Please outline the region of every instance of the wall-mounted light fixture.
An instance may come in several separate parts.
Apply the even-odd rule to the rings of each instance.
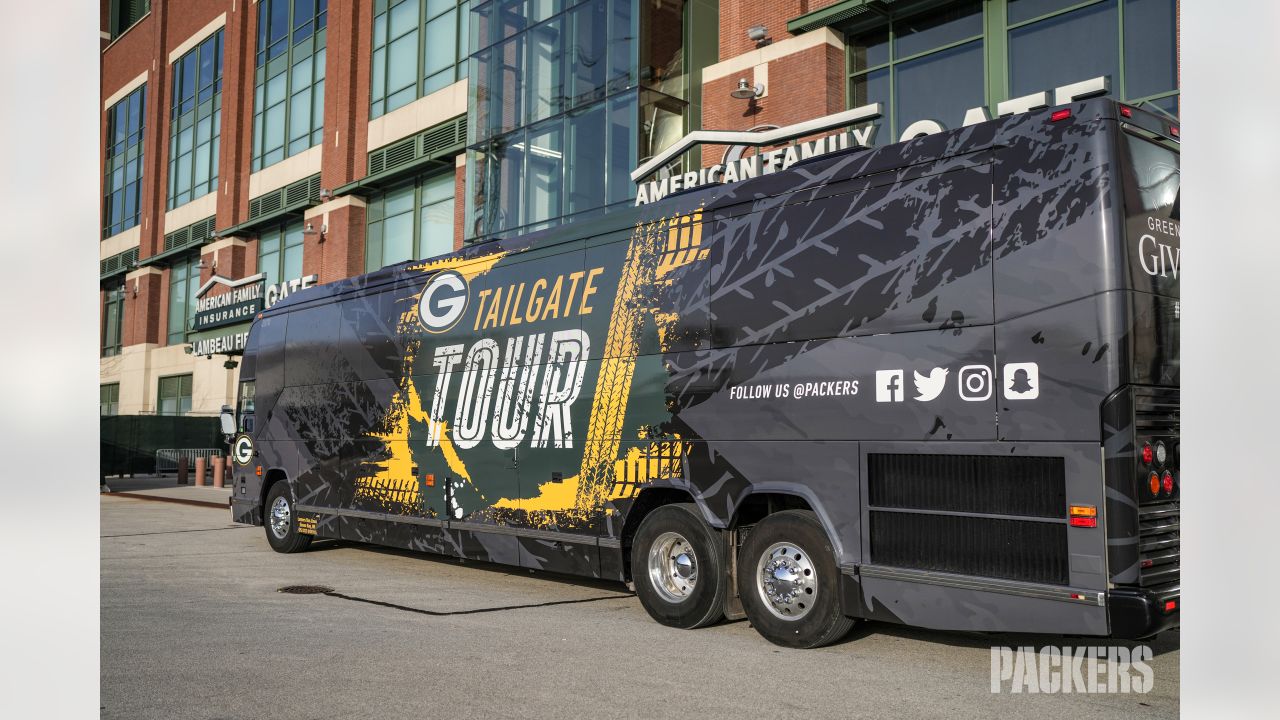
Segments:
[[[746,30],[747,36],[751,41],[755,42],[758,47],[769,44],[770,40],[768,39],[767,28],[763,25],[755,25],[750,27]]]
[[[140,280],[135,278],[135,282],[133,288],[132,295],[136,298],[139,292],[140,288]]]
[[[751,100],[762,96],[764,92],[764,85],[759,83],[751,86],[745,78],[740,78],[736,87],[730,94],[732,98],[743,100]]]
[[[325,236],[327,232],[327,224],[323,222],[318,230],[315,228],[312,222],[308,221],[305,225],[303,232],[304,235],[318,235],[317,242],[322,244],[325,240]]]

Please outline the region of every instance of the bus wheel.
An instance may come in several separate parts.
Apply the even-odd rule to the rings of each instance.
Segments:
[[[725,551],[719,537],[700,515],[695,505],[687,502],[660,507],[647,516],[639,527],[632,544],[631,568],[638,598],[651,617],[664,625],[688,629],[713,624],[721,619],[729,583],[726,570]]]
[[[273,550],[282,553],[296,553],[307,549],[313,539],[311,535],[298,533],[296,514],[288,483],[282,481],[274,484],[269,491],[266,501],[264,524],[268,541]]]
[[[839,571],[829,539],[814,513],[807,510],[787,510],[767,516],[751,530],[740,553],[737,569],[738,592],[745,612],[755,629],[769,641],[782,646],[797,648],[814,648],[833,643],[848,633],[854,621],[842,614],[839,593]]]

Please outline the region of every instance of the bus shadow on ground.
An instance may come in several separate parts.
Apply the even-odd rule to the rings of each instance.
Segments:
[[[939,643],[958,648],[983,649],[994,647],[1080,647],[1097,646],[1134,648],[1143,645],[1150,647],[1154,658],[1180,649],[1180,632],[1176,628],[1146,640],[1134,641],[1095,637],[1044,634],[968,632],[925,629],[877,621],[859,621],[849,634],[829,647],[838,647],[876,636],[885,636],[922,642]],[[634,597],[624,584],[615,582],[510,566],[337,539],[323,539],[313,543],[309,552],[349,549],[453,566],[463,565],[478,571],[514,577],[533,577],[575,587],[588,588],[615,593],[609,597],[484,608],[438,613],[334,593],[327,595],[430,615],[470,614],[540,606]],[[719,623],[723,625],[749,622],[743,618]]]

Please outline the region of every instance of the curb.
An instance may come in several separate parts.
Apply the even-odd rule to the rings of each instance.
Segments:
[[[229,509],[229,503],[198,500],[151,495],[125,491],[111,492],[101,493],[102,495],[122,497],[144,500],[164,502],[222,509]]]

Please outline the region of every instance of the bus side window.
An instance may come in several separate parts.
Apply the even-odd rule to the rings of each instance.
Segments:
[[[255,383],[251,380],[240,382],[237,406],[237,413],[239,432],[253,433],[254,423]]]

